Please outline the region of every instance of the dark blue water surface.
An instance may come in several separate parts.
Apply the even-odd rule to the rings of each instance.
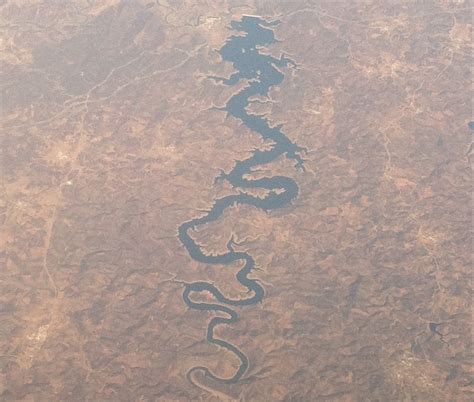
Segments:
[[[218,255],[207,255],[190,235],[189,231],[218,219],[226,209],[238,204],[251,206],[268,211],[288,205],[298,194],[298,185],[292,178],[281,176],[265,177],[253,180],[243,178],[257,166],[270,163],[282,155],[294,160],[297,167],[303,168],[303,160],[299,154],[304,150],[291,141],[282,131],[282,126],[272,127],[264,116],[248,113],[246,108],[252,95],[267,96],[270,88],[281,83],[285,77],[276,67],[286,67],[294,62],[285,57],[277,58],[259,53],[257,46],[265,46],[276,42],[272,27],[279,22],[268,22],[257,17],[245,16],[239,21],[234,21],[230,24],[234,30],[245,33],[241,36],[231,36],[220,51],[223,60],[232,63],[236,71],[228,79],[211,77],[225,85],[234,85],[243,80],[247,81],[247,86],[230,98],[222,110],[237,119],[241,120],[243,124],[266,140],[270,140],[274,142],[270,150],[255,150],[250,158],[236,162],[231,171],[220,175],[217,179],[226,180],[235,188],[255,188],[268,190],[267,195],[263,198],[253,196],[242,191],[237,195],[231,195],[216,200],[209,211],[205,215],[183,223],[178,230],[181,242],[194,260],[207,264],[229,265],[238,261],[244,265],[236,275],[236,279],[249,290],[250,297],[242,299],[230,299],[212,284],[204,281],[185,284],[183,298],[186,304],[192,309],[225,313],[225,317],[215,317],[210,320],[207,331],[207,340],[235,354],[240,360],[240,367],[231,378],[221,378],[212,373],[208,368],[200,366],[194,367],[188,372],[188,378],[193,371],[199,370],[212,379],[228,383],[237,383],[249,368],[249,358],[235,346],[214,336],[214,330],[218,325],[235,323],[238,319],[238,314],[231,307],[253,305],[263,300],[264,290],[257,280],[248,277],[256,265],[253,257],[248,253],[234,251],[232,238],[227,244],[228,252]],[[191,295],[206,291],[210,292],[215,299],[214,303],[193,302]]]

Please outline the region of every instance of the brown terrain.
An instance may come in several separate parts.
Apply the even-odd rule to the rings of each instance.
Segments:
[[[0,401],[471,401],[474,397],[472,346],[471,196],[471,37],[472,5],[467,1],[159,0],[155,1],[5,0],[1,2],[2,162],[0,309]],[[283,174],[296,180],[301,192],[294,204],[268,213],[246,206],[229,209],[222,218],[193,234],[208,251],[224,251],[231,234],[241,244],[234,248],[251,252],[260,268],[251,274],[266,287],[264,303],[237,309],[241,319],[235,325],[218,327],[217,334],[242,350],[250,359],[250,370],[239,384],[225,385],[202,378],[199,387],[190,383],[185,375],[192,366],[205,366],[221,376],[231,376],[240,364],[233,355],[205,341],[207,323],[214,314],[188,309],[182,298],[183,282],[209,281],[234,298],[246,291],[234,280],[235,270],[200,264],[191,259],[177,237],[177,226],[209,208],[215,198],[236,192],[226,184],[213,184],[216,176],[263,144],[260,137],[212,106],[222,106],[241,86],[223,87],[206,77],[231,75],[233,66],[222,61],[218,51],[232,33],[230,22],[248,14],[282,21],[274,30],[280,42],[261,50],[277,56],[288,54],[299,66],[283,69],[285,81],[272,89],[270,99],[252,103],[251,111],[264,113],[300,146],[308,147],[305,172],[297,171],[286,158],[261,168],[260,175]]]

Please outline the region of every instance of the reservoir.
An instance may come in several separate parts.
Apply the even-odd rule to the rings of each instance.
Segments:
[[[199,366],[192,368],[188,374],[196,370],[204,371],[212,379],[230,383],[234,383],[240,380],[248,368],[249,360],[245,353],[226,341],[215,337],[214,330],[219,325],[229,325],[238,321],[238,315],[230,306],[248,306],[261,302],[264,295],[264,290],[257,280],[248,278],[256,264],[250,253],[233,251],[231,238],[228,243],[228,252],[220,255],[206,255],[189,234],[188,231],[218,219],[226,209],[238,204],[247,205],[267,211],[288,205],[298,194],[298,186],[293,179],[282,176],[265,177],[253,180],[244,178],[245,175],[251,173],[253,168],[270,163],[282,155],[295,161],[295,166],[302,168],[304,162],[300,154],[303,149],[290,140],[283,132],[281,126],[272,127],[265,117],[249,113],[246,109],[252,96],[267,96],[270,88],[281,83],[285,77],[279,68],[287,67],[295,62],[284,57],[278,58],[259,53],[260,47],[272,45],[276,39],[271,28],[279,22],[269,22],[254,16],[245,16],[239,21],[233,21],[231,25],[234,30],[245,34],[230,37],[220,51],[223,61],[232,63],[237,71],[228,78],[213,78],[224,85],[235,85],[244,79],[247,84],[244,88],[230,98],[222,111],[239,120],[263,139],[273,141],[270,150],[255,150],[250,158],[236,162],[234,167],[230,172],[221,174],[218,179],[225,180],[237,189],[254,188],[267,190],[267,195],[261,198],[242,192],[238,195],[232,195],[216,200],[208,212],[204,215],[186,222],[179,227],[179,238],[193,259],[204,264],[229,265],[237,261],[242,262],[243,266],[236,275],[236,280],[248,289],[252,296],[244,299],[229,299],[212,284],[205,282],[186,283],[183,296],[185,303],[192,309],[226,313],[227,317],[214,317],[209,321],[207,333],[207,340],[235,354],[241,361],[240,367],[231,378],[221,378],[204,367]],[[217,303],[193,302],[192,295],[204,291],[211,292]]]

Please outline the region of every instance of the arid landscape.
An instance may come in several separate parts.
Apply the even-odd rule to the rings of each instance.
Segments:
[[[358,401],[471,401],[474,397],[472,317],[472,113],[472,1],[156,0],[4,0],[0,1],[2,113],[1,148],[0,401]],[[241,35],[230,27],[246,15],[280,23],[271,27],[278,41],[258,49],[261,54],[295,61],[278,67],[285,78],[265,96],[251,98],[248,112],[265,116],[273,127],[280,125],[288,138],[303,148],[304,170],[295,168],[295,161],[283,156],[254,170],[248,178],[284,176],[298,183],[299,195],[284,207],[266,211],[246,204],[228,208],[219,219],[189,232],[209,255],[227,252],[231,238],[235,252],[250,253],[256,266],[249,276],[266,290],[260,303],[235,308],[239,321],[215,328],[215,334],[244,352],[250,362],[244,376],[236,383],[219,382],[199,372],[189,379],[190,368],[205,367],[222,378],[232,377],[241,364],[234,354],[205,340],[209,321],[222,313],[192,309],[182,300],[186,284],[205,281],[235,300],[247,297],[248,289],[235,279],[240,264],[223,266],[200,263],[191,257],[178,236],[179,226],[208,212],[215,200],[243,191],[215,178],[255,152],[273,146],[221,108],[247,84],[225,85],[209,77],[230,77],[236,70],[219,52],[232,35]],[[201,292],[198,302],[215,303],[212,293]],[[256,188],[245,192],[262,198],[266,191]]]

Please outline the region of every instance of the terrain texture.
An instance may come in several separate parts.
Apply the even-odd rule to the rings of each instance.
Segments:
[[[0,401],[33,401],[471,401],[474,396],[472,364],[471,171],[471,69],[472,4],[467,1],[329,1],[279,0],[37,1],[0,1],[1,29],[1,110]],[[234,280],[239,267],[208,265],[194,261],[178,239],[178,227],[209,209],[215,199],[239,193],[226,182],[213,181],[222,171],[229,172],[235,163],[270,145],[236,119],[218,110],[245,85],[224,86],[208,76],[230,77],[234,71],[218,52],[233,33],[230,24],[247,14],[281,22],[273,28],[278,42],[261,50],[277,58],[286,54],[297,66],[281,66],[284,82],[270,89],[268,98],[254,98],[248,111],[266,116],[272,125],[282,124],[286,136],[305,149],[305,172],[284,157],[255,171],[251,177],[288,176],[298,183],[299,195],[291,204],[269,213],[245,204],[228,209],[220,219],[191,233],[208,254],[225,252],[232,237],[235,250],[252,254],[257,268],[251,275],[266,289],[263,303],[238,309],[239,322],[216,329],[216,335],[246,352],[250,365],[243,379],[235,384],[224,384],[201,376],[196,387],[185,377],[191,367],[204,365],[220,377],[232,377],[240,363],[230,352],[206,341],[207,324],[216,312],[190,310],[183,301],[184,283],[207,281],[233,299],[245,297],[247,289]]]

